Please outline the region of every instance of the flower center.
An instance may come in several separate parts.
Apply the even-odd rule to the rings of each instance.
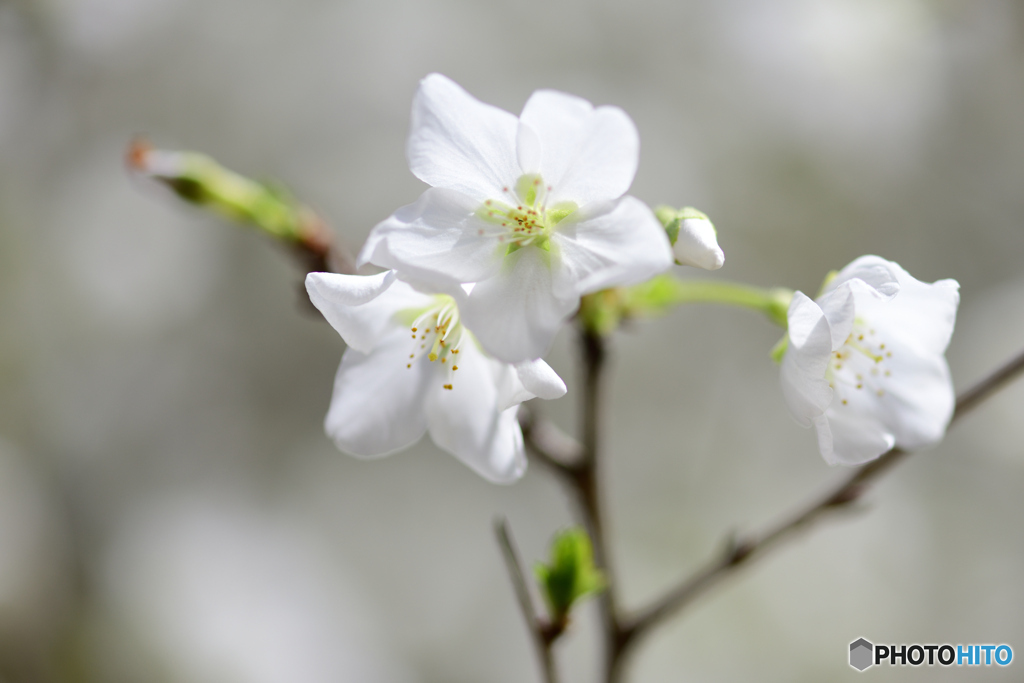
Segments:
[[[887,362],[893,354],[884,341],[880,340],[874,329],[857,318],[851,333],[840,349],[832,353],[826,378],[836,394],[832,405],[847,406],[852,401],[862,400],[869,396],[880,398],[886,395],[886,388],[892,375],[891,363]]]
[[[542,177],[538,174],[523,174],[516,182],[514,188],[503,187],[503,199],[488,199],[477,211],[477,216],[491,227],[478,229],[478,236],[495,238],[500,244],[506,245],[506,254],[510,254],[521,248],[533,245],[547,251],[551,249],[549,238],[560,222],[577,210],[578,206],[573,202],[560,202],[549,206],[548,201],[553,187],[544,184]]]
[[[407,368],[411,369],[413,364],[421,357],[425,355],[430,362],[438,361],[449,369],[445,374],[448,381],[442,385],[444,389],[452,390],[451,374],[458,369],[458,354],[466,332],[461,323],[458,308],[453,298],[445,295],[436,295],[431,305],[426,308],[400,312],[399,316],[404,319],[412,318],[410,329],[414,347],[408,357]]]

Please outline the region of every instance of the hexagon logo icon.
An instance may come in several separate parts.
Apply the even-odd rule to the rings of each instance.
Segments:
[[[862,637],[850,643],[849,662],[850,666],[860,671],[864,671],[873,665],[873,644]]]

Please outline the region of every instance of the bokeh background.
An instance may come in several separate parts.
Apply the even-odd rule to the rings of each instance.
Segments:
[[[1024,345],[1024,6],[1016,0],[685,0],[473,2],[469,0],[0,0],[0,681],[7,683],[517,682],[535,680],[536,664],[492,535],[492,518],[507,515],[527,559],[542,558],[551,534],[571,522],[571,511],[552,477],[538,466],[512,487],[490,486],[427,441],[381,462],[360,462],[335,451],[320,429],[343,342],[302,304],[299,270],[275,244],[183,205],[126,173],[121,158],[132,137],[143,133],[161,147],[202,150],[249,176],[280,179],[327,217],[343,240],[356,249],[373,225],[423,191],[403,159],[409,108],[418,80],[431,70],[448,74],[481,99],[517,113],[534,88],[557,88],[626,109],[643,139],[640,169],[632,193],[651,203],[692,204],[712,215],[728,260],[721,272],[680,274],[816,290],[825,272],[868,252],[896,260],[921,279],[957,278],[963,302],[948,359],[962,390]],[[631,681],[854,681],[845,653],[857,636],[884,643],[1009,643],[1024,657],[1024,386],[1017,384],[956,426],[942,445],[905,463],[871,493],[861,513],[830,521],[715,590],[636,651]],[[715,551],[728,530],[761,527],[839,478],[785,412],[768,352],[780,332],[751,312],[694,306],[620,333],[614,342],[605,472],[615,560],[627,605],[640,606]],[[592,605],[583,610],[557,653],[566,682],[594,681],[597,659]],[[873,670],[877,680],[1016,680],[1022,663],[1004,669]],[[535,408],[571,429],[577,380],[568,330],[549,358],[570,384],[570,396]]]

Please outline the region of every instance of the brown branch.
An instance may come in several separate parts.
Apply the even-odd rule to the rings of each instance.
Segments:
[[[582,408],[580,429],[582,452],[577,465],[573,469],[570,489],[574,492],[594,549],[595,564],[605,573],[606,587],[599,597],[599,604],[605,642],[606,674],[607,680],[613,680],[624,641],[616,600],[614,573],[610,560],[600,494],[599,467],[600,430],[603,392],[603,374],[607,355],[605,337],[581,323],[579,332],[583,366]]]
[[[528,630],[532,638],[542,670],[542,680],[546,683],[557,683],[557,672],[553,662],[552,645],[564,631],[564,624],[553,624],[538,615],[533,597],[530,590],[519,554],[507,522],[504,518],[498,518],[495,522],[495,531],[521,611],[526,621]]]
[[[727,543],[724,551],[652,605],[641,611],[624,625],[623,654],[645,633],[653,626],[678,611],[739,568],[765,553],[799,531],[803,530],[827,513],[846,508],[861,498],[871,483],[909,455],[904,451],[896,449],[857,469],[829,493],[806,507],[802,511],[762,533]],[[951,423],[981,403],[1024,371],[1024,352],[1016,357],[958,397]]]
[[[523,430],[525,443],[531,455],[557,474],[575,500],[580,517],[592,542],[595,564],[606,575],[607,583],[599,598],[603,636],[605,641],[606,675],[612,680],[624,641],[623,630],[616,605],[611,567],[609,561],[600,495],[598,470],[603,383],[606,354],[606,342],[603,336],[581,324],[579,329],[583,379],[580,433],[582,442],[575,441],[549,422],[533,415],[524,409],[520,412],[520,424]]]
[[[535,415],[525,404],[520,407],[519,423],[523,433],[525,445],[530,455],[539,462],[552,469],[558,474],[570,478],[582,459],[582,446],[550,421]]]
[[[967,413],[1015,378],[1024,371],[1024,351],[1010,361],[958,397],[953,421]]]

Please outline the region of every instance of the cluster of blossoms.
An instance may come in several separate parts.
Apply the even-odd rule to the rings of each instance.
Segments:
[[[312,301],[348,344],[337,377],[325,428],[340,449],[361,457],[381,456],[408,446],[428,432],[435,443],[493,482],[512,482],[525,471],[523,440],[516,416],[520,402],[533,398],[555,399],[566,392],[565,384],[543,360],[560,326],[579,309],[581,296],[604,289],[644,282],[676,263],[714,270],[725,262],[710,220],[693,208],[658,217],[645,203],[627,194],[638,166],[639,138],[632,120],[621,110],[555,91],[535,91],[519,117],[476,100],[448,78],[434,73],[423,80],[414,100],[407,154],[412,173],[431,186],[416,202],[400,209],[373,229],[358,260],[387,270],[371,277],[311,272],[305,281]],[[787,404],[800,423],[817,428],[821,453],[829,463],[857,464],[897,446],[911,449],[932,443],[942,437],[953,407],[952,389],[943,354],[952,330],[958,298],[956,282],[919,283],[896,264],[866,256],[837,274],[816,302],[796,291],[788,314],[788,346],[782,363],[782,385]]]
[[[313,273],[306,280],[311,299],[347,342],[325,428],[340,449],[361,456],[382,455],[407,446],[428,431],[435,442],[493,482],[515,481],[525,469],[522,436],[515,416],[519,402],[535,397],[554,398],[566,393],[565,385],[543,360],[559,327],[579,308],[580,296],[610,287],[644,281],[671,266],[674,254],[662,224],[642,201],[626,195],[638,167],[639,137],[632,120],[621,110],[555,91],[535,91],[519,117],[476,100],[448,78],[434,73],[423,80],[415,97],[407,153],[411,171],[430,186],[414,204],[401,208],[373,229],[358,261],[389,269],[380,275],[363,277]]]

